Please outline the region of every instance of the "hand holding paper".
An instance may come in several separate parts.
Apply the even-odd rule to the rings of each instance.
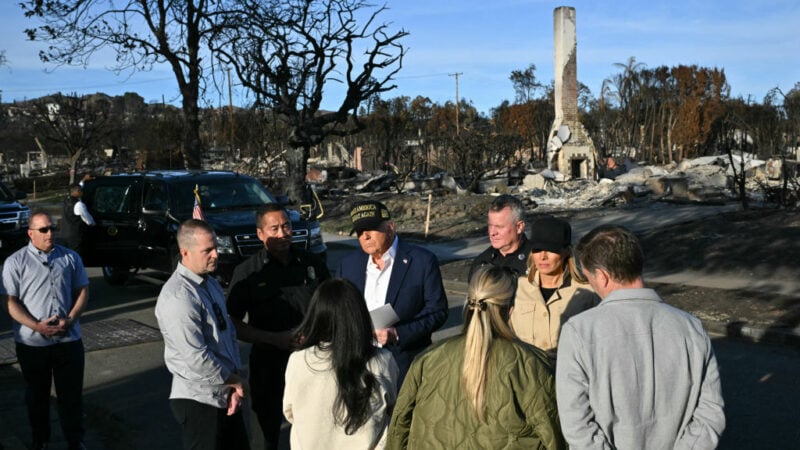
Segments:
[[[400,321],[399,317],[396,313],[391,305],[387,303],[369,312],[372,320],[374,330],[376,330],[390,327]]]

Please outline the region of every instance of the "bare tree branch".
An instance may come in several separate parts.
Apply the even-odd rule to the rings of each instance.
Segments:
[[[90,150],[97,150],[110,131],[111,103],[106,96],[93,96],[79,97],[75,94],[63,95],[59,94],[37,100],[35,104],[37,115],[38,131],[42,133],[46,140],[63,148],[66,152],[69,159],[71,172],[70,183],[74,182],[74,176],[77,163]]]
[[[111,69],[118,73],[125,71],[148,71],[156,64],[167,63],[173,73],[181,93],[186,130],[184,141],[186,165],[190,168],[199,168],[202,149],[199,131],[199,112],[198,103],[203,85],[203,71],[201,51],[217,28],[216,22],[233,3],[226,0],[191,0],[181,1],[159,0],[127,0],[115,2],[100,0],[29,0],[20,4],[26,17],[38,20],[41,24],[25,31],[29,39],[48,42],[50,46],[40,52],[40,60],[57,66],[64,65],[86,66],[98,51],[110,48],[116,53],[116,60]]]
[[[292,177],[287,186],[288,195],[295,197],[302,192],[310,148],[321,143],[326,136],[342,136],[359,131],[363,126],[358,119],[358,107],[366,99],[397,87],[391,82],[401,68],[405,49],[400,42],[408,33],[403,30],[392,33],[387,23],[377,24],[378,16],[386,10],[386,6],[375,8],[361,0],[273,0],[269,1],[245,0],[239,14],[230,14],[220,32],[212,41],[223,62],[231,66],[244,87],[255,94],[257,105],[273,110],[291,129],[289,143],[295,150],[287,152],[287,173]],[[330,99],[334,84],[343,84],[345,94],[334,111],[321,111],[323,98]]]

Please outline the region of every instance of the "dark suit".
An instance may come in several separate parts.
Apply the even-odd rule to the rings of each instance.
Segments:
[[[386,346],[393,354],[400,370],[400,384],[404,378],[414,357],[431,344],[431,334],[446,321],[448,307],[438,261],[435,255],[426,249],[399,241],[396,256],[392,265],[390,279],[385,303],[390,303],[401,320],[394,325],[398,336],[398,343]],[[369,256],[359,249],[348,254],[341,259],[336,273],[338,277],[344,278],[354,283],[363,293],[365,288],[367,263]]]

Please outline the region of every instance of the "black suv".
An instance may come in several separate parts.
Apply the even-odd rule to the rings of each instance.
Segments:
[[[196,187],[199,194],[206,221],[216,230],[219,258],[216,276],[223,283],[229,282],[235,265],[264,246],[256,234],[255,211],[259,206],[277,201],[257,179],[236,172],[176,171],[154,171],[98,177],[85,182],[83,200],[98,225],[87,232],[87,254],[82,257],[87,267],[103,267],[104,278],[111,284],[122,284],[133,271],[146,268],[166,272],[174,270],[180,258],[176,240],[177,228],[181,222],[192,217]],[[296,246],[324,256],[327,248],[323,243],[319,221],[308,213],[304,218],[298,211],[286,209],[292,224],[292,242]]]
[[[31,212],[29,207],[17,201],[26,197],[25,193],[13,193],[0,181],[0,254],[4,258],[23,246],[27,243],[27,230]]]

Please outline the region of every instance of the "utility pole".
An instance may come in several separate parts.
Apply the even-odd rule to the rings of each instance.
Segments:
[[[159,134],[158,132],[159,147],[162,148],[164,147],[163,142],[162,143],[164,133],[162,130],[162,124],[166,118],[166,114],[165,97],[163,93],[162,95],[161,114],[159,118],[158,126]],[[170,146],[169,153],[169,168],[172,169],[172,154],[173,150]]]
[[[455,103],[456,123],[456,133],[458,137],[460,131],[459,118],[459,90],[458,86],[459,86],[458,80],[460,75],[463,75],[463,73],[457,72],[458,73],[449,74],[447,75],[455,77],[455,87],[456,99]]]
[[[227,71],[228,78],[229,104],[230,135],[229,147],[230,149],[230,156],[235,158],[234,151],[234,140],[235,130],[233,110],[232,97],[231,74],[231,70],[228,66]]]

